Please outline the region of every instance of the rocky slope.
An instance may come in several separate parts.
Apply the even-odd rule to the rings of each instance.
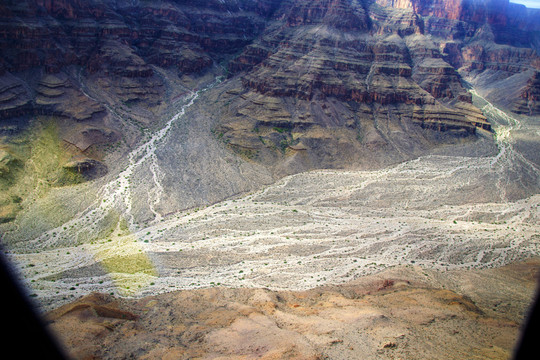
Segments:
[[[330,286],[301,292],[273,291],[266,289],[237,289],[217,288],[178,292],[127,301],[103,294],[92,294],[48,313],[51,330],[60,336],[69,354],[78,359],[140,358],[145,359],[355,359],[415,359],[419,357],[434,359],[508,359],[512,354],[519,335],[519,324],[526,315],[537,279],[536,272],[540,264],[537,259],[496,270],[451,272],[440,278],[436,273],[412,267],[397,268],[342,286]],[[498,298],[484,298],[493,291],[486,283],[492,284],[497,277]]]
[[[135,3],[127,1],[30,1],[4,2],[0,5],[0,129],[3,149],[21,163],[31,165],[32,135],[52,119],[56,127],[58,145],[64,149],[63,161],[57,164],[58,169],[74,169],[86,179],[94,179],[106,173],[108,167],[117,170],[117,161],[104,161],[104,156],[127,144],[128,148],[140,142],[145,129],[163,125],[163,120],[200,81],[192,81],[191,74],[211,71],[220,63],[252,41],[265,25],[266,16],[273,10],[272,1],[257,1],[241,7],[238,2],[213,1],[203,3],[186,1],[153,3],[149,2]],[[25,182],[24,178],[14,178],[15,168],[0,179],[0,186],[9,196],[1,201],[6,214],[0,221],[9,221],[21,206],[12,204],[8,197],[32,198],[25,186],[13,186]]]
[[[140,142],[142,131],[158,126],[182,96],[208,80],[202,75],[225,73],[228,80],[214,90],[206,107],[214,135],[244,160],[263,165],[276,177],[316,168],[374,168],[420,156],[441,145],[477,141],[476,130],[490,130],[490,124],[472,102],[463,80],[469,81],[485,97],[521,114],[538,114],[538,19],[540,13],[503,1],[457,0],[453,1],[317,0],[308,1],[280,0],[195,2],[186,0],[154,2],[108,1],[61,1],[27,0],[0,4],[0,118],[5,150],[24,163],[29,159],[9,140],[26,128],[35,133],[34,125],[53,118],[58,130],[58,140],[66,147],[66,167],[77,168],[86,180],[102,176],[113,163],[105,156],[125,143],[129,148]]]
[[[523,102],[530,114],[535,114],[534,96],[537,53],[531,47],[533,35],[524,32],[536,29],[537,25],[529,26],[538,13],[532,12],[520,21],[506,14],[509,7],[514,11],[523,9],[504,2],[472,2],[388,1],[366,2],[321,0],[300,3],[284,1],[260,38],[246,48],[230,65],[230,70],[235,74],[229,90],[222,96],[224,109],[218,129],[230,147],[253,159],[280,161],[284,159],[282,172],[295,172],[297,168],[339,167],[351,164],[366,166],[415,156],[438,144],[460,137],[468,138],[478,129],[490,129],[489,123],[471,103],[471,98],[462,84],[464,78],[481,87],[498,86],[501,79],[516,76],[516,93],[505,97],[506,105],[524,113]],[[432,139],[433,133],[422,129],[436,130],[452,137]],[[336,160],[336,153],[344,160]]]

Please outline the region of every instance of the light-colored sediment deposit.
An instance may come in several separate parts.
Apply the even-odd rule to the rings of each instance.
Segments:
[[[382,169],[369,171],[319,170],[288,176],[260,190],[203,207],[164,216],[155,216],[147,223],[135,223],[132,219],[133,209],[145,201],[150,209],[164,196],[159,185],[160,171],[155,155],[170,134],[163,130],[131,153],[130,162],[118,177],[103,185],[94,204],[66,223],[43,233],[34,239],[15,242],[10,252],[39,301],[48,309],[94,291],[138,297],[181,289],[192,289],[218,286],[302,290],[322,285],[343,283],[392,267],[412,265],[443,272],[450,270],[492,268],[523,260],[539,254],[540,226],[540,195],[530,190],[538,186],[539,173],[538,167],[515,148],[516,136],[527,126],[529,133],[536,131],[533,123],[525,123],[517,117],[510,117],[479,97],[495,128],[498,153],[492,156],[467,156],[451,154],[434,154]],[[155,186],[149,186],[148,197],[133,196],[133,179],[138,172],[148,174]],[[183,111],[193,105],[193,101],[186,103],[177,117],[166,125],[172,127],[175,121],[182,121]]]

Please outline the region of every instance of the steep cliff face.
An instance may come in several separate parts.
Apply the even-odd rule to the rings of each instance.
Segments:
[[[103,163],[103,158],[109,151],[125,144],[129,147],[140,141],[145,128],[155,128],[188,91],[198,86],[198,76],[207,72],[221,72],[217,65],[224,62],[252,41],[266,25],[266,20],[275,10],[277,1],[264,0],[245,3],[234,0],[143,2],[94,0],[24,0],[20,1],[3,1],[0,5],[0,133],[2,139],[0,146],[16,160],[7,164],[24,164],[31,160],[32,138],[31,133],[43,127],[52,120],[55,124],[52,136],[60,141],[62,161],[55,164],[54,174],[74,174],[75,182],[103,176],[114,163]],[[0,173],[0,189],[7,194],[22,192],[13,176],[15,169],[8,175]],[[1,219],[11,219],[15,209],[20,209],[19,202],[15,203],[8,197],[0,202],[0,213],[7,213]],[[55,179],[47,183],[57,186],[68,185],[69,181]]]
[[[224,97],[225,110],[221,114],[221,125],[217,130],[232,148],[252,158],[288,159],[286,171],[292,171],[300,163],[308,167],[337,165],[336,154],[342,154],[347,161],[364,166],[415,155],[435,145],[429,132],[422,129],[449,130],[445,134],[461,135],[474,134],[477,128],[489,130],[490,126],[478,109],[471,105],[471,97],[462,84],[462,77],[457,69],[467,65],[471,72],[476,66],[515,72],[524,71],[536,56],[533,50],[500,45],[491,40],[481,44],[477,55],[472,37],[488,22],[475,24],[455,19],[444,9],[445,18],[436,18],[437,6],[433,3],[429,13],[417,8],[418,2],[405,1],[355,2],[312,1],[307,3],[284,2],[262,36],[231,62],[229,68],[236,76],[232,78],[231,88]],[[445,26],[439,29],[440,35],[432,36],[426,29],[433,17]],[[459,26],[470,27],[470,39],[454,39]],[[336,24],[333,15],[339,13],[345,19],[353,15],[357,17],[352,26],[347,20]]]
[[[510,19],[516,19],[515,14],[519,12],[522,15],[527,13],[526,7],[516,4],[510,3],[509,0],[451,0],[447,1],[443,0],[376,0],[375,2],[381,6],[402,9],[411,9],[420,15],[425,16],[433,16],[441,18],[471,22],[482,23],[486,22],[492,25],[508,25]],[[528,21],[523,18],[519,21]]]
[[[522,91],[520,95],[520,99],[515,103],[513,110],[517,113],[531,115],[540,113],[540,71],[535,71],[533,76],[529,79],[526,86]]]
[[[539,113],[537,73],[540,13],[504,0],[261,0],[245,2],[234,0],[119,1],[91,0],[25,0],[0,3],[0,129],[4,135],[20,132],[34,117],[57,119],[59,136],[75,158],[99,160],[105,145],[124,139],[128,145],[138,142],[142,128],[151,127],[190,89],[197,88],[205,74],[226,74],[226,81],[212,95],[214,102],[206,107],[218,124],[212,129],[219,139],[244,158],[274,168],[279,175],[323,167],[375,167],[418,156],[442,144],[475,141],[478,129],[490,130],[490,125],[472,102],[462,80],[472,83],[483,95],[495,101],[502,98],[492,89],[511,82],[512,92],[504,97],[504,107],[531,116]]]
[[[362,4],[345,0],[320,0],[300,2],[296,1],[287,0],[283,2],[280,12],[279,10],[277,17],[285,19],[286,25],[292,27],[306,25],[327,24],[343,30],[367,30],[369,26],[367,14]]]
[[[14,74],[37,69],[47,73],[65,72],[68,66],[82,67],[84,76],[98,75],[115,80],[108,85],[115,87],[123,101],[132,100],[142,101],[144,106],[153,107],[164,95],[163,82],[152,67],[172,68],[182,74],[196,73],[209,68],[215,63],[226,60],[233,54],[242,53],[229,65],[232,72],[244,71],[275,53],[277,47],[293,47],[298,43],[307,50],[321,42],[304,38],[312,33],[300,33],[305,27],[321,26],[357,35],[362,33],[377,38],[354,40],[353,51],[362,52],[361,64],[351,70],[364,73],[373,60],[380,61],[382,48],[388,43],[383,34],[395,33],[401,37],[413,34],[431,35],[436,38],[436,45],[442,46],[445,59],[455,68],[466,66],[476,70],[506,66],[508,71],[523,71],[537,55],[530,48],[540,27],[540,13],[504,0],[393,0],[359,1],[331,0],[299,1],[260,0],[241,4],[237,1],[172,1],[159,3],[119,1],[112,3],[100,0],[76,1],[25,0],[5,2],[1,5],[2,15],[0,21],[1,76],[7,72]],[[332,51],[345,51],[352,44],[350,40],[332,43],[335,39],[326,35],[327,42],[318,50],[328,54]],[[0,110],[5,113],[27,113],[31,107],[20,99]],[[360,93],[343,96],[367,99],[378,96]],[[347,90],[336,90],[331,84],[325,91],[347,94]],[[285,27],[280,32],[269,25],[278,22]],[[407,77],[407,69],[397,71],[398,77]],[[266,88],[270,85],[260,82],[252,87]],[[492,43],[521,46],[494,47]],[[410,65],[401,53],[400,63]],[[378,64],[375,71],[386,71]],[[122,81],[130,83],[122,87]],[[264,32],[263,39],[257,36]]]
[[[153,66],[169,69],[181,75],[200,72],[240,50],[258,34],[265,25],[265,18],[273,9],[273,1],[259,1],[241,5],[235,1],[211,1],[202,3],[190,1],[162,2],[158,4],[151,2],[135,3],[127,1],[108,2],[99,0],[85,1],[70,1],[27,0],[18,2],[3,2],[0,18],[0,50],[2,54],[1,74],[10,73],[2,82],[12,89],[12,75],[28,84],[27,91],[19,90],[16,97],[4,102],[1,110],[5,118],[15,115],[32,115],[39,114],[72,117],[69,113],[40,106],[32,90],[40,85],[31,80],[44,74],[60,74],[71,76],[75,86],[84,90],[86,82],[106,92],[106,99],[98,99],[103,102],[136,102],[157,115],[168,88],[166,82]],[[100,98],[98,90],[95,95]]]

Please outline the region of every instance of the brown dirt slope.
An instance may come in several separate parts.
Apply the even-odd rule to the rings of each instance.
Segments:
[[[540,258],[531,260],[497,269],[451,271],[443,274],[410,266],[390,269],[342,286],[332,286],[300,292],[242,288],[234,289],[220,287],[188,291],[181,291],[135,300],[118,299],[102,294],[92,294],[48,313],[51,329],[58,334],[75,359],[113,359],[126,358],[149,359],[415,359],[419,358],[440,359],[508,359],[519,335],[520,322],[525,318],[535,287]]]

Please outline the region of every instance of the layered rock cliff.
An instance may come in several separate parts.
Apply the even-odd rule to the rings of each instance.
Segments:
[[[188,91],[198,86],[197,76],[209,71],[222,72],[218,66],[251,42],[265,28],[266,18],[274,11],[275,1],[258,1],[245,4],[235,1],[190,1],[146,2],[92,0],[88,1],[70,1],[25,0],[2,2],[0,7],[0,132],[3,137],[1,146],[23,164],[32,158],[32,134],[54,121],[56,136],[63,150],[62,163],[56,164],[59,175],[65,171],[79,174],[84,179],[92,179],[103,175],[110,163],[102,163],[107,154],[125,144],[129,147],[139,142],[145,128],[157,128]],[[13,190],[16,180],[6,175],[0,177],[1,191],[20,193],[21,189]],[[9,201],[1,201],[10,209],[18,206]],[[51,184],[67,184],[56,179]],[[10,210],[7,219],[13,218]]]
[[[220,115],[222,121],[217,130],[232,148],[253,158],[288,158],[293,169],[300,163],[309,167],[335,167],[335,154],[341,154],[352,163],[365,165],[398,158],[403,159],[434,146],[430,132],[418,129],[451,130],[456,135],[474,134],[478,128],[487,130],[491,127],[478,109],[471,105],[471,96],[463,85],[463,77],[489,72],[496,72],[502,78],[529,71],[538,56],[533,48],[507,45],[501,38],[520,38],[522,31],[517,25],[506,25],[511,20],[501,18],[508,7],[506,3],[496,7],[485,2],[379,1],[375,2],[315,1],[300,4],[284,1],[275,13],[265,32],[229,64],[233,82],[240,79],[223,97],[224,110]],[[514,102],[520,102],[522,97],[518,94]]]
[[[41,92],[43,84],[34,80],[53,74],[63,77],[70,75],[70,83],[80,90],[94,89],[94,94],[99,102],[113,104],[132,102],[155,113],[142,120],[159,115],[160,106],[170,90],[156,67],[173,69],[176,74],[182,75],[201,71],[208,68],[228,55],[237,51],[252,40],[264,25],[264,16],[270,5],[262,1],[240,9],[238,5],[216,1],[203,4],[188,1],[154,4],[146,2],[135,6],[131,2],[83,1],[29,1],[4,3],[1,10],[0,29],[0,46],[3,61],[1,69],[4,98],[1,111],[4,119],[27,115],[51,115],[71,118],[77,122],[93,120],[92,111],[81,118],[67,111],[69,99],[57,96],[56,106],[41,103],[39,96],[52,97]],[[94,102],[86,92],[82,101]],[[27,85],[24,89],[14,85],[21,82]]]
[[[34,120],[56,122],[58,135],[68,151],[68,164],[82,160],[98,167],[88,173],[103,174],[104,165],[99,163],[109,151],[106,146],[121,142],[131,146],[139,141],[143,129],[157,127],[185,93],[199,87],[206,75],[226,75],[226,80],[209,95],[212,100],[205,108],[216,124],[210,131],[229,148],[248,161],[270,167],[277,176],[316,168],[377,167],[422,155],[443,144],[475,142],[479,129],[489,131],[490,124],[473,103],[464,80],[476,88],[483,96],[521,114],[539,114],[538,54],[540,13],[504,0],[309,0],[262,0],[242,2],[236,0],[136,2],[128,1],[28,0],[2,2],[0,9],[0,132],[9,137],[31,127]],[[513,89],[501,95],[499,88]],[[85,166],[72,167],[84,172]]]
[[[276,97],[291,97],[308,100],[318,96],[360,103],[434,105],[434,99],[451,98],[469,102],[455,70],[462,68],[468,71],[501,70],[512,74],[527,70],[537,55],[530,45],[534,40],[539,14],[503,0],[458,0],[454,1],[414,0],[340,1],[336,0],[298,1],[263,0],[241,4],[235,1],[213,1],[207,2],[173,1],[156,4],[147,2],[65,1],[27,1],[3,3],[0,24],[1,73],[3,102],[0,113],[4,119],[37,114],[67,117],[79,121],[110,114],[101,104],[91,105],[84,115],[66,111],[71,105],[58,95],[54,106],[50,94],[43,94],[44,84],[36,81],[36,71],[42,74],[80,74],[73,85],[84,91],[84,83],[94,84],[118,102],[138,104],[157,113],[164,107],[170,86],[155,68],[170,69],[181,75],[201,72],[217,63],[226,63],[231,55],[241,53],[227,66],[233,74],[240,74],[243,87]]]

